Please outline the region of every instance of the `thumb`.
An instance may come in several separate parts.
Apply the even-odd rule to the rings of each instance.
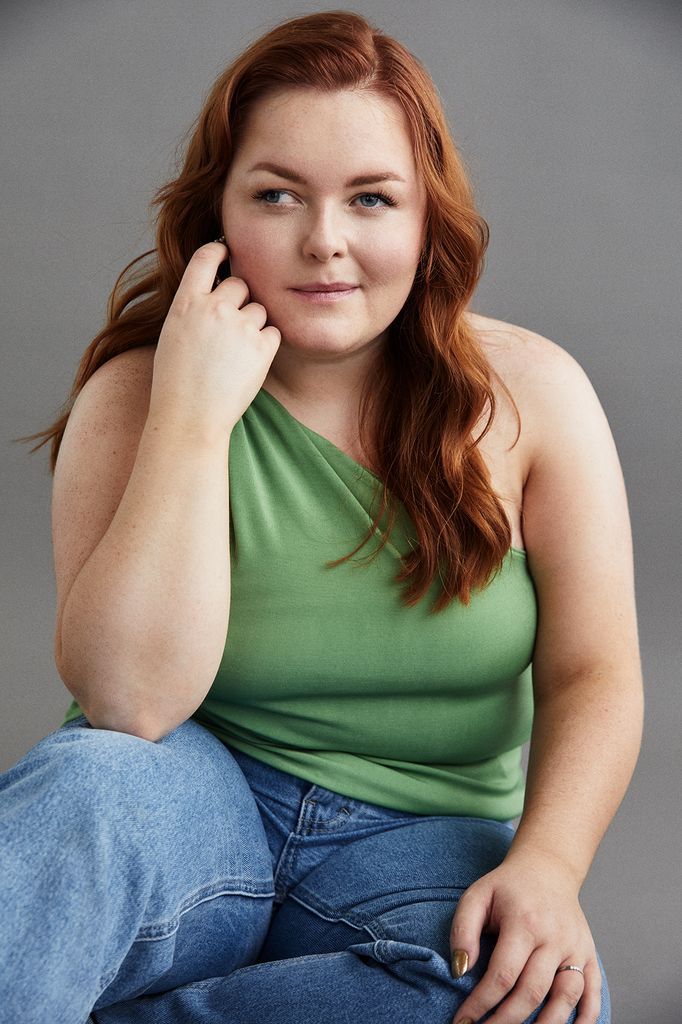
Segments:
[[[489,913],[489,895],[479,886],[473,886],[466,890],[459,900],[452,922],[450,934],[451,964],[451,971],[453,978],[458,979],[472,968],[478,959],[480,948],[480,938]]]

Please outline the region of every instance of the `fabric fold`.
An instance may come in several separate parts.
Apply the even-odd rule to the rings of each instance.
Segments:
[[[381,480],[330,441],[301,423],[272,395],[262,388],[233,430],[229,450],[231,597],[228,631],[221,663],[206,699],[193,716],[228,745],[278,769],[358,800],[412,813],[460,815],[508,820],[522,813],[524,783],[520,754],[532,726],[532,657],[537,625],[537,598],[524,551],[511,547],[498,574],[465,605],[457,600],[437,615],[429,613],[440,590],[437,578],[423,600],[410,608],[402,604],[403,584],[395,582],[402,558],[416,542],[416,528],[401,502],[392,537],[373,561],[366,561],[381,542],[377,533],[351,560],[330,569],[326,563],[350,553],[363,538],[380,506]],[[80,712],[73,703],[66,720]]]

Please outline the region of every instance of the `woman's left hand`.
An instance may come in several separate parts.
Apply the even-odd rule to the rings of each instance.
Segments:
[[[573,1009],[580,1004],[575,1024],[595,1024],[600,1013],[601,995],[601,974],[591,933],[578,899],[579,886],[562,863],[544,854],[513,853],[513,848],[501,865],[472,884],[462,896],[453,919],[450,936],[451,953],[466,973],[478,959],[481,933],[485,930],[498,934],[495,946],[484,975],[458,1010],[452,1024],[469,1024],[478,1020],[499,1003],[499,1007],[487,1024],[522,1024],[548,996],[536,1024],[567,1024]],[[556,971],[569,964],[581,968],[584,974],[574,970]],[[464,960],[463,953],[468,954],[468,964]]]

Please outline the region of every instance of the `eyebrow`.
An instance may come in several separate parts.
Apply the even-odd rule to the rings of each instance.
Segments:
[[[386,181],[401,181],[405,183],[405,179],[396,172],[388,170],[367,174],[362,174],[346,182],[346,187],[353,187]],[[305,179],[291,170],[269,162],[260,162],[251,167],[247,173],[260,170],[269,171],[281,177],[299,184],[306,184]]]

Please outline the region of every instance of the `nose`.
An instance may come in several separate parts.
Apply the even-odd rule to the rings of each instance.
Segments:
[[[311,210],[307,220],[302,247],[304,256],[313,256],[318,260],[326,262],[333,256],[344,256],[347,252],[347,244],[339,213],[329,205],[317,210]]]

